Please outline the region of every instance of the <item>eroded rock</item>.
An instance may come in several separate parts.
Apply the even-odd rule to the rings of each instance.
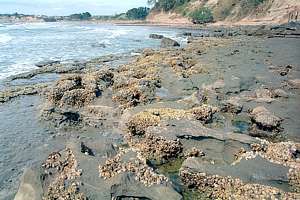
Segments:
[[[177,47],[181,46],[180,45],[178,42],[169,38],[163,37],[161,41],[161,48]]]
[[[134,140],[134,139],[129,142],[133,147],[137,148],[143,157],[151,161],[155,161],[155,163],[164,163],[171,159],[177,158],[182,151],[182,145],[178,139],[174,140],[169,140],[161,136],[157,136],[150,134],[146,134],[144,138],[142,139]]]
[[[35,64],[36,66],[40,68],[43,67],[47,66],[51,66],[55,64],[60,64],[60,61],[56,61],[51,60],[47,61],[42,61]]]
[[[228,177],[224,177],[217,175],[208,174],[201,172],[195,172],[187,170],[181,170],[180,175],[184,184],[191,188],[196,188],[200,191],[206,193],[208,198],[229,199],[266,199],[271,198],[269,199],[276,198],[287,199],[291,200],[299,198],[299,194],[286,192],[273,187],[257,184],[249,184],[245,183],[239,179],[235,179],[231,177],[227,176]]]
[[[43,89],[47,87],[49,85],[47,84],[36,84],[34,85],[20,86],[9,88],[3,91],[0,91],[0,103],[4,103],[9,101],[10,100],[21,96],[30,95],[34,95],[42,93]]]
[[[237,178],[241,180],[246,183],[251,183],[262,184],[280,188],[281,186],[277,181],[287,184],[288,180],[288,176],[287,175],[289,170],[288,167],[273,163],[259,156],[255,158],[250,160],[243,160],[238,163],[234,165],[228,164],[217,164],[219,163],[212,164],[206,161],[201,158],[194,158],[196,157],[186,159],[183,164],[181,168],[192,170],[190,171],[200,172],[208,174],[217,175],[224,177],[228,176],[233,178]]]
[[[52,89],[51,88],[48,94],[47,92],[47,97],[50,103],[60,107],[81,107],[88,103],[90,103],[93,99],[97,97],[97,95],[100,91],[98,85],[96,84],[96,80],[91,80],[91,78],[87,76],[73,75],[69,75],[65,77],[64,77],[55,83],[55,84]]]
[[[25,170],[21,179],[21,181],[19,189],[14,199],[15,200],[29,200],[27,199],[34,200],[39,200],[42,198],[43,192],[42,184],[41,183],[39,173],[37,172],[38,170],[33,168],[29,168]]]
[[[150,33],[149,38],[156,39],[162,39],[165,37],[163,35],[155,34],[151,34]]]
[[[103,117],[104,112],[110,112],[103,108],[102,112],[93,107],[89,106],[87,109],[86,107],[94,101],[98,97],[99,97],[104,89],[112,85],[113,81],[113,73],[108,69],[101,69],[101,70],[86,74],[82,75],[73,74],[65,76],[59,80],[50,88],[45,92],[48,101],[44,104],[41,115],[42,119],[52,122],[57,126],[64,125],[70,125],[79,124],[83,122],[87,125],[96,126],[95,123],[99,122],[100,124]],[[90,115],[99,113],[93,117]]]
[[[182,196],[171,187],[169,186],[153,185],[150,187],[145,188],[145,187],[136,180],[134,179],[134,175],[131,173],[125,173],[123,176],[122,174],[120,179],[121,179],[118,184],[116,184],[111,187],[111,193],[112,199],[140,199],[149,200],[147,199],[159,200],[163,199],[170,200],[182,200]]]
[[[81,175],[82,171],[78,168],[78,164],[73,153],[69,148],[64,151],[60,152],[55,152],[49,155],[48,159],[44,162],[42,166],[45,171],[43,177],[49,181],[49,185],[46,185],[46,190],[43,196],[43,200],[60,199],[58,198],[68,199],[72,199],[85,200],[86,198],[84,194],[79,191],[81,185],[78,179]],[[44,180],[46,184],[48,182]]]
[[[300,88],[300,79],[293,79],[288,81],[288,85],[293,88],[298,89]]]
[[[275,129],[278,129],[282,121],[282,119],[274,115],[268,110],[264,107],[262,106],[260,106],[255,108],[251,111],[250,115],[253,121],[258,127],[259,128],[263,130],[269,130],[271,131]]]
[[[183,109],[161,108],[148,109],[133,116],[129,120],[126,126],[130,133],[134,135],[143,135],[145,132],[146,128],[150,127],[151,126],[157,126],[160,122],[164,120],[177,119],[193,119],[201,121],[203,123],[207,123],[212,120],[213,115],[219,110],[215,107],[208,105],[203,104],[203,105],[189,109],[185,110]]]
[[[289,184],[292,190],[299,193],[300,178],[299,180],[300,168],[300,162],[298,156],[300,151],[300,147],[299,143],[290,142],[286,142],[274,143],[263,140],[261,140],[260,143],[251,144],[251,151],[241,153],[237,158],[235,163],[239,163],[242,159],[249,160],[255,159],[258,156],[262,157],[268,160],[273,163],[284,166],[289,168],[289,171],[287,175]]]
[[[107,160],[106,161],[104,165],[100,165],[99,168],[100,177],[104,178],[105,179],[109,179],[118,175],[125,172],[129,172],[134,173],[135,179],[136,180],[149,187],[156,184],[158,185],[167,183],[169,181],[168,180],[165,176],[155,173],[154,170],[146,165],[141,156],[130,149],[120,149],[117,155],[114,157]],[[133,157],[134,159],[131,158]]]
[[[221,111],[224,112],[228,112],[236,114],[240,113],[243,109],[243,105],[238,101],[241,100],[237,97],[231,97],[231,98],[227,100],[222,102],[222,106]]]

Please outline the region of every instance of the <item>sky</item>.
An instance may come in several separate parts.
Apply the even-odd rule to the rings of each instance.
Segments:
[[[74,13],[89,12],[93,15],[113,15],[119,13],[125,12],[129,9],[142,6],[147,6],[147,0],[0,0],[0,14],[14,13],[16,12],[24,14],[35,14],[37,15],[42,14],[51,16],[56,15],[69,15]]]

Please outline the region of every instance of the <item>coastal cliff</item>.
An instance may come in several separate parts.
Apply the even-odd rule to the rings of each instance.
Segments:
[[[202,8],[206,8],[210,10],[213,18],[212,22],[214,22],[218,25],[227,24],[242,24],[246,25],[257,24],[266,24],[271,23],[275,24],[286,23],[290,21],[300,21],[300,1],[294,0],[220,0],[189,0],[185,1],[181,1],[181,4],[174,4],[173,6],[165,7],[165,4],[160,5],[158,0],[147,19],[148,23],[169,24],[192,24],[192,19],[191,14],[196,11]]]

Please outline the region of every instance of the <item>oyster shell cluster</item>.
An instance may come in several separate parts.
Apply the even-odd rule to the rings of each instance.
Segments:
[[[192,188],[196,188],[205,193],[209,198],[216,199],[277,199],[285,199],[290,200],[299,199],[300,195],[295,193],[284,192],[276,188],[271,187],[258,184],[249,184],[245,183],[239,179],[235,179],[231,177],[224,177],[217,175],[209,175],[205,173],[196,173],[185,169],[180,171],[180,175],[182,180],[188,187]]]
[[[51,153],[46,161],[42,165],[44,172],[44,177],[49,178],[50,183],[43,197],[43,200],[61,199],[62,200],[85,200],[86,198],[84,194],[80,192],[80,188],[81,183],[77,179],[81,176],[82,172],[80,169],[77,169],[77,162],[73,153],[70,149],[66,149],[60,153],[58,152]]]
[[[137,158],[132,161],[123,162],[122,160],[122,156],[123,156],[129,152],[135,150],[133,149],[120,149],[119,153],[114,157],[107,160],[106,161],[104,165],[100,165],[99,168],[99,173],[101,178],[107,179],[111,178],[121,173],[128,172],[132,172],[135,176],[135,180],[136,180],[144,184],[144,185],[149,187],[155,184],[165,184],[169,181],[168,178],[163,175],[160,175],[155,172],[152,168],[146,165],[144,160],[141,155],[137,152]]]

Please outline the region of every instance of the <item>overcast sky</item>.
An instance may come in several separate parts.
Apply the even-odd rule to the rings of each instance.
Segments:
[[[7,13],[12,13],[16,12],[26,14],[34,14],[57,15],[68,15],[74,13],[84,12],[87,11],[94,15],[110,15],[124,12],[131,8],[136,7],[143,6],[147,6],[147,0],[0,0],[0,14]]]

